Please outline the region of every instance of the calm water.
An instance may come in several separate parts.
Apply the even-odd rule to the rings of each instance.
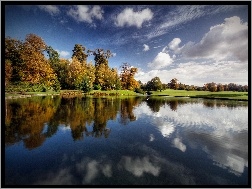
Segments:
[[[77,98],[67,99],[49,96],[5,101],[5,185],[12,185],[248,185],[248,102],[241,102],[195,99],[173,99],[165,97],[157,99],[137,98],[119,99],[113,98]]]

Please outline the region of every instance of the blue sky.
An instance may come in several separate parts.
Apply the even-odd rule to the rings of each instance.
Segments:
[[[206,82],[227,83],[248,84],[248,5],[143,5],[83,5],[83,1],[81,5],[11,5],[5,6],[5,36],[9,36],[17,39],[24,40],[27,34],[33,33],[39,36],[49,45],[59,52],[62,58],[71,58],[73,49],[75,44],[81,44],[88,49],[102,48],[106,50],[111,50],[115,56],[109,59],[109,63],[110,67],[119,68],[122,63],[127,62],[133,66],[138,68],[138,72],[135,78],[145,83],[157,75],[163,83],[168,83],[172,78],[176,78],[182,83],[201,86]],[[94,62],[91,55],[88,60]]]

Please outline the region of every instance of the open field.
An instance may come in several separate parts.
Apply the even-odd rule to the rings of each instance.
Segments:
[[[156,91],[152,91],[152,96],[165,96],[182,97],[201,98],[206,98],[213,99],[211,98],[218,99],[225,99],[244,100],[248,100],[248,92],[241,92],[225,91],[219,92],[201,91],[195,91],[177,90],[168,89],[160,92]]]

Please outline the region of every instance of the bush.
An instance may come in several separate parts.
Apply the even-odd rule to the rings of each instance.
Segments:
[[[137,93],[143,94],[146,93],[142,90],[144,89],[138,88],[137,88],[133,91]]]
[[[94,90],[101,90],[101,86],[98,84],[99,85],[95,84],[94,85]]]
[[[149,95],[154,94],[150,91],[147,91],[147,95]]]

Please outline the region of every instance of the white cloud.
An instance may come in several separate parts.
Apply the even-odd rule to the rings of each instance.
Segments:
[[[238,61],[222,61],[215,63],[199,63],[193,61],[177,64],[177,67],[167,70],[159,70],[155,67],[152,67],[156,69],[145,72],[139,68],[139,72],[135,76],[135,80],[140,80],[145,83],[155,77],[158,76],[163,83],[169,83],[172,78],[176,78],[182,83],[190,85],[195,85],[202,86],[206,83],[212,82],[223,83],[223,84],[227,83],[234,83],[244,85],[248,84],[248,69],[246,64],[242,64]]]
[[[199,43],[195,43],[191,42],[186,44],[181,50],[184,57],[191,58],[208,58],[216,60],[233,60],[237,59],[246,63],[248,59],[248,28],[247,23],[242,23],[239,17],[235,16],[234,17],[226,18],[224,23],[211,27],[208,33],[206,33]]]
[[[82,184],[87,184],[91,183],[101,175],[101,173],[106,177],[111,177],[112,175],[112,166],[110,163],[106,163],[102,161],[104,160],[98,160],[90,159],[89,157],[87,158],[83,158],[80,162],[76,164],[76,168],[75,168],[83,177]]]
[[[70,55],[71,54],[67,51],[64,51],[56,50],[60,55],[62,57],[66,57]]]
[[[100,6],[96,5],[91,8],[90,6],[84,5],[79,5],[75,6],[68,11],[67,14],[72,17],[76,20],[82,22],[86,22],[91,24],[93,21],[93,19],[97,19],[101,20],[103,18],[102,13],[103,15],[103,12]]]
[[[58,7],[54,5],[38,5],[39,9],[43,10],[47,12],[52,15],[58,14],[60,11]]]
[[[161,52],[159,52],[157,56],[156,56],[152,62],[148,63],[148,67],[156,69],[161,69],[166,67],[170,65],[171,63],[172,65],[173,60],[170,56],[169,54]]]
[[[148,51],[150,49],[148,45],[144,44],[143,47],[144,47],[143,51]]]
[[[132,8],[125,8],[121,13],[117,15],[115,23],[116,27],[117,26],[123,27],[124,25],[129,26],[136,26],[137,28],[141,28],[143,23],[143,22],[151,20],[153,18],[153,14],[151,10],[148,8],[145,9],[141,11],[135,12],[134,12]]]
[[[174,50],[172,51],[176,51],[179,47],[180,42],[181,44],[181,39],[179,38],[174,38],[168,45],[169,49]]]
[[[245,6],[237,5],[230,5],[222,6],[224,5],[219,6],[213,5],[184,5],[182,6],[175,6],[172,11],[167,14],[167,15],[163,17],[163,21],[149,32],[149,33],[145,35],[148,39],[151,39],[162,35],[168,33],[170,29],[177,27],[178,27],[183,24],[185,24],[194,20],[202,17],[208,15],[213,15],[222,12],[232,11],[240,9],[240,10],[244,9]]]
[[[183,106],[178,106],[177,110],[173,111],[166,106],[161,106],[158,112],[153,113],[146,103],[143,103],[134,110],[134,115],[139,119],[144,118],[146,122],[150,123],[156,127],[161,131],[161,122],[165,123],[169,122],[173,126],[173,130],[181,130],[176,127],[183,127],[187,132],[183,133],[183,138],[185,137],[189,146],[200,146],[206,153],[211,154],[211,158],[220,166],[229,168],[231,172],[240,175],[244,172],[244,168],[248,166],[247,152],[248,148],[248,137],[247,133],[248,129],[248,107],[235,107],[231,108],[223,107],[206,108],[204,102],[200,103],[193,103],[183,104]],[[177,136],[172,141],[172,146],[173,146],[179,149],[183,152],[186,150],[186,146],[181,142],[181,137]]]
[[[174,146],[175,147],[183,152],[187,151],[186,150],[186,145],[183,144],[180,138],[174,138],[174,140],[172,142]]]
[[[160,172],[160,167],[157,167],[159,166],[153,164],[150,160],[149,157],[144,157],[141,159],[138,157],[133,159],[132,157],[127,156],[123,156],[120,162],[127,171],[132,173],[134,175],[138,177],[141,177],[145,172],[148,173],[152,174],[154,176],[158,176]]]

